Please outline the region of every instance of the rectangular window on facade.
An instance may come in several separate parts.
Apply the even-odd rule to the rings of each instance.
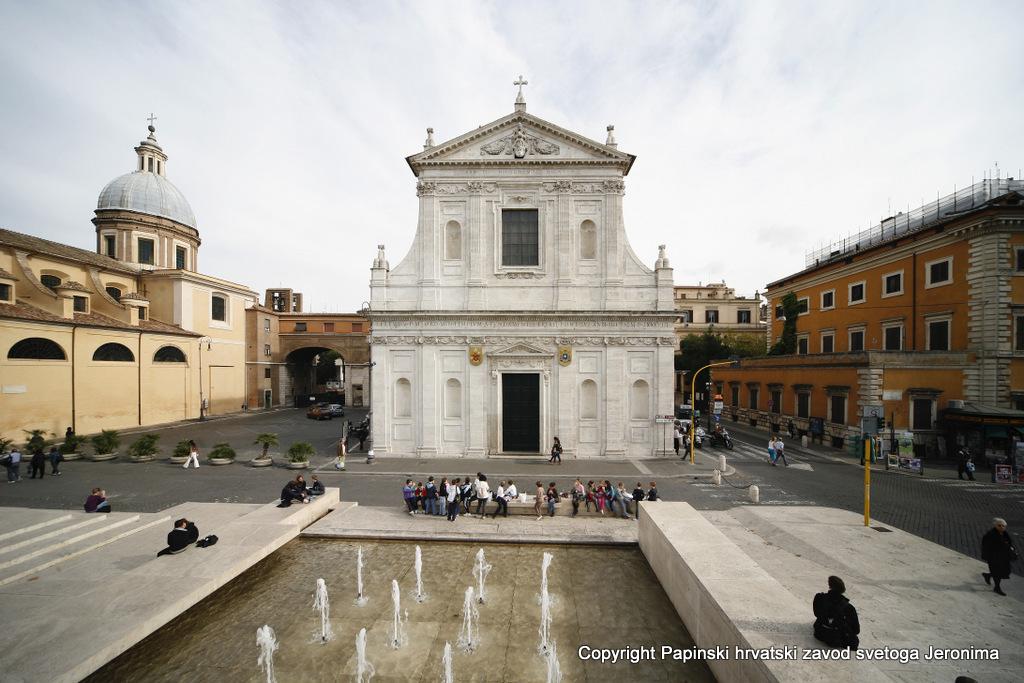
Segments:
[[[332,333],[335,331],[333,322],[323,322],[323,332],[328,333]]]
[[[932,410],[934,402],[932,398],[916,398],[912,400],[912,430],[928,430],[932,429]]]
[[[1024,247],[1017,247],[1015,251],[1015,270],[1018,272],[1024,272]]]
[[[926,287],[932,287],[952,282],[952,257],[948,257],[940,260],[927,263],[925,267],[926,269]]]
[[[271,323],[270,319],[264,319],[264,332],[269,333],[271,330]]]
[[[950,320],[945,319],[941,320],[931,320],[927,321],[927,349],[931,351],[946,351],[950,350]]]
[[[264,347],[264,355],[268,357],[272,355],[271,345],[269,344],[265,344]]]
[[[798,300],[798,314],[801,315],[805,314],[809,312],[809,297],[803,297]]]
[[[1024,352],[1024,315],[1016,315],[1014,318],[1014,324],[1015,334],[1014,347],[1015,351]]]
[[[829,290],[821,293],[821,310],[829,310],[835,308],[835,290]]]
[[[859,282],[857,283],[853,283],[849,285],[848,296],[848,304],[851,305],[864,302],[866,297],[865,286],[866,286],[864,282]]]
[[[850,330],[849,335],[849,350],[852,352],[864,351],[864,337],[865,333],[863,329],[858,329],[856,330]]]
[[[887,351],[895,351],[902,350],[903,329],[902,325],[892,325],[883,328],[883,348]]]
[[[809,353],[809,340],[807,336],[802,336],[797,338],[797,353],[801,355],[805,355]]]
[[[520,210],[502,209],[502,266],[535,266],[539,264],[539,213],[537,209]]]
[[[775,307],[774,318],[777,320],[783,317],[783,308],[780,304]]]
[[[1013,398],[1013,405],[1015,410],[1024,410],[1024,396],[1017,396]]]
[[[883,276],[883,296],[895,296],[903,293],[903,271],[895,273],[891,273]]]
[[[834,333],[821,334],[821,353],[834,353]]]
[[[139,238],[137,241],[138,247],[138,262],[144,264],[149,264],[151,265],[155,263],[155,252],[154,239]]]
[[[684,309],[679,311],[679,323],[693,323],[693,313],[692,309]]]
[[[176,269],[186,269],[186,261],[187,251],[185,247],[177,246],[175,250],[175,265]]]
[[[832,395],[830,398],[830,412],[829,421],[835,424],[845,424],[846,418],[846,405],[847,397],[843,395]]]
[[[307,332],[307,322],[296,322],[294,328],[294,332]]]
[[[751,311],[744,309],[737,311],[737,324],[751,324]]]
[[[770,392],[770,397],[771,403],[770,410],[772,413],[781,414],[782,393],[780,390],[774,390]]]
[[[138,307],[138,316],[139,320],[147,320],[147,307]]]
[[[709,309],[705,311],[705,322],[709,324],[715,324],[719,322],[718,313],[718,309]]]
[[[797,393],[797,417],[804,418],[809,418],[810,394],[806,392]]]
[[[84,296],[73,296],[73,308],[75,312],[86,313],[88,312],[88,298]]]
[[[733,407],[738,407],[739,403],[739,386],[731,386],[731,401],[730,405]]]
[[[272,370],[269,368],[265,368],[264,371],[264,378],[267,379],[271,379],[272,375]]]
[[[0,301],[8,302],[12,302],[12,286],[8,284],[0,284]]]
[[[363,323],[359,322],[356,322],[351,324],[351,329],[354,333],[363,331]]]
[[[211,298],[211,318],[216,321],[226,322],[226,300],[223,296],[213,295]]]
[[[116,258],[116,237],[113,235],[104,235],[104,251],[105,255],[111,258]]]
[[[752,386],[749,390],[749,409],[756,410],[758,409],[759,397],[759,389]]]

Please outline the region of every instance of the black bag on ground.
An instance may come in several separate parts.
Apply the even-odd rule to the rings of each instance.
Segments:
[[[215,545],[218,541],[218,537],[215,535],[210,535],[196,542],[196,546],[202,548],[209,547]]]

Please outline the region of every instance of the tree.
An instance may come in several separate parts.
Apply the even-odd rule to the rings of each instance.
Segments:
[[[797,319],[800,313],[798,300],[794,292],[790,292],[781,298],[780,303],[785,320],[782,334],[778,342],[773,345],[769,351],[769,355],[787,355],[795,353],[797,344],[796,335]]]
[[[269,448],[272,446],[277,446],[279,443],[278,437],[276,433],[261,433],[255,439],[254,444],[262,445],[262,450],[261,459],[267,459]]]

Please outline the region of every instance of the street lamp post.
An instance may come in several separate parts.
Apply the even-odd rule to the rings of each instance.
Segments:
[[[199,340],[199,380],[200,402],[200,413],[199,420],[203,422],[206,418],[206,401],[203,388],[203,372],[202,355],[204,343],[206,345],[207,351],[211,350],[212,344],[212,338],[208,337],[201,337]]]
[[[703,371],[712,367],[727,365],[735,367],[739,367],[739,362],[738,358],[734,357],[732,359],[709,364],[699,369],[695,372],[691,381],[691,403],[694,411],[696,406],[695,395],[695,387],[697,376]],[[696,418],[695,414],[691,414],[689,433],[690,457],[690,463],[694,465],[695,437],[695,426]]]

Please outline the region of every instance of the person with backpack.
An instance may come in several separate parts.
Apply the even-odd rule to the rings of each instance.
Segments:
[[[828,576],[828,593],[818,593],[814,596],[812,607],[816,619],[814,623],[814,638],[832,647],[856,650],[859,645],[859,634],[860,628],[856,610],[845,596],[845,585],[841,578],[834,576]]]
[[[561,465],[561,458],[563,450],[559,437],[553,437],[553,444],[551,450],[551,455],[549,462],[553,464],[556,462]]]

